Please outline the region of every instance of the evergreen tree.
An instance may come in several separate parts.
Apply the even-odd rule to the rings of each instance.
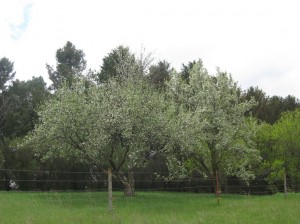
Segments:
[[[53,82],[52,87],[52,89],[56,90],[60,87],[66,83],[67,87],[71,87],[76,80],[80,77],[82,76],[82,72],[85,70],[86,66],[86,60],[84,59],[85,55],[83,51],[81,50],[76,49],[76,48],[69,40],[64,47],[57,50],[56,53],[56,58],[57,64],[55,69],[51,66],[47,64],[46,66],[47,68],[50,80]]]

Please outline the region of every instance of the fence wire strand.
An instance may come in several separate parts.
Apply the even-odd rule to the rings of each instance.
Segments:
[[[11,189],[22,191],[41,191],[70,192],[95,191],[107,191],[107,173],[97,171],[93,172],[89,171],[74,171],[52,170],[31,170],[9,169],[0,169],[0,186],[0,190],[5,190],[4,186],[9,184]],[[179,179],[174,179],[168,180],[159,178],[159,175],[168,174],[167,172],[154,173],[146,172],[134,172],[134,179],[135,189],[138,191],[176,191],[185,192],[208,193],[214,193],[215,185],[215,178],[206,178],[202,176],[192,176]],[[230,177],[223,179],[221,178],[222,185],[221,189],[223,193],[236,193],[243,194],[247,193],[258,194],[267,194],[279,192],[284,192],[283,183],[283,179],[273,179],[271,182],[264,178],[257,178],[247,183],[235,177]],[[116,178],[113,179],[113,191],[123,191],[122,183]],[[290,180],[288,180],[287,185],[290,191],[292,186],[296,189],[300,188],[299,183],[294,183]],[[4,177],[1,173],[11,173],[10,178]],[[125,174],[120,172],[115,174]]]

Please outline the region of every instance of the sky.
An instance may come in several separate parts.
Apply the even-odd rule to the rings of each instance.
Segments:
[[[167,60],[175,69],[180,70],[182,64],[193,60],[202,59],[205,66],[212,75],[216,73],[216,67],[231,74],[243,90],[256,85],[269,95],[278,95],[284,97],[290,94],[300,99],[300,0],[188,0],[182,1],[174,0],[30,0],[0,0],[0,58],[6,57],[13,61],[17,78],[21,80],[27,80],[35,76],[41,76],[49,82],[45,63],[56,66],[55,56],[56,50],[63,47],[67,41],[71,41],[77,48],[83,50],[86,56],[87,67],[98,71],[103,59],[111,50],[119,45],[129,46],[132,52],[139,54],[142,48],[152,53],[157,60]]]

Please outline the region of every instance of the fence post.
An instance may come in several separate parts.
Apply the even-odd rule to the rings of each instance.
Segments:
[[[110,167],[108,170],[108,211],[111,212],[113,211],[112,192],[112,172]]]

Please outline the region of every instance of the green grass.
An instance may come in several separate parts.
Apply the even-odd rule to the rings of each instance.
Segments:
[[[56,223],[68,223],[72,224],[81,223],[87,224],[92,223],[139,223],[144,224],[161,223],[165,224],[204,223],[273,223],[300,223],[300,194],[290,194],[286,200],[282,194],[278,194],[270,196],[252,196],[230,195],[223,195],[219,206],[214,195],[183,193],[153,192],[138,192],[136,197],[129,198],[123,197],[121,192],[114,193],[114,213],[107,212],[107,193],[103,192],[68,193],[42,192],[0,192],[0,224],[6,224]]]

